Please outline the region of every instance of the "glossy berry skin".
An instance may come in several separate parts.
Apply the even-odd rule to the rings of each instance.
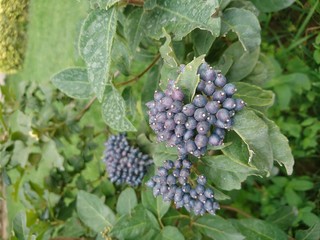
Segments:
[[[231,110],[235,108],[236,106],[236,100],[232,98],[226,98],[223,103],[222,106],[224,108],[228,110]]]
[[[210,123],[207,121],[201,121],[203,122],[198,122],[197,127],[197,129],[196,127],[198,133],[201,134],[205,135],[206,134],[207,134],[210,129]]]
[[[193,103],[195,106],[200,108],[205,106],[207,102],[207,98],[202,95],[196,95],[193,100]]]
[[[208,137],[207,136],[202,134],[198,134],[197,136],[196,134],[195,140],[196,141],[194,141],[198,149],[200,149],[206,146],[207,146],[208,141]]]
[[[212,96],[213,100],[216,101],[220,102],[220,103],[224,101],[226,98],[226,94],[225,92],[221,90],[218,90],[214,92]]]
[[[219,110],[216,114],[216,118],[222,122],[224,123],[230,121],[229,111],[223,108]]]
[[[203,93],[207,95],[208,96],[212,96],[215,91],[215,87],[214,83],[210,81],[211,82],[207,82],[205,88],[204,87]]]
[[[245,105],[245,102],[241,99],[237,99],[235,100],[236,106],[235,107],[235,111],[239,111],[242,110]]]
[[[185,106],[184,104],[182,111],[185,115],[189,117],[193,116],[194,113],[196,109],[196,106],[193,104],[186,104]]]
[[[220,140],[222,140],[218,135],[214,134],[212,134],[209,138],[208,143],[209,141],[209,144],[213,146],[217,146],[221,145],[222,141]]]
[[[195,120],[199,121],[197,122],[201,121],[205,121],[208,115],[207,110],[204,108],[199,108],[195,111],[194,116]]]
[[[185,124],[187,120],[187,117],[184,113],[181,112],[177,113],[174,117],[174,122],[177,124]]]
[[[209,81],[213,82],[214,81],[216,77],[216,72],[212,69],[210,68],[208,69],[202,73],[202,77],[200,74],[201,79],[207,82]]]
[[[231,96],[237,91],[235,85],[231,83],[226,84],[223,88],[223,89],[227,96]]]
[[[220,87],[224,87],[226,85],[227,81],[227,79],[220,73],[218,73],[216,78],[214,82],[216,86]]]
[[[189,117],[185,125],[186,127],[186,129],[191,130],[195,129],[197,126],[198,121],[195,119],[191,117]]]

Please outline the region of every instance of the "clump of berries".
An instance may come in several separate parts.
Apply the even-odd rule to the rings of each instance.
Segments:
[[[140,184],[146,172],[148,166],[152,164],[153,162],[148,155],[144,154],[134,147],[130,146],[126,138],[125,134],[111,135],[106,143],[105,142],[106,149],[104,153],[104,160],[109,177],[111,181],[118,185],[123,184],[127,184],[134,187]]]
[[[219,204],[215,200],[213,191],[209,188],[205,186],[207,181],[205,176],[201,175],[196,177],[196,182],[193,187],[189,184],[191,163],[188,159],[179,159],[174,162],[170,160],[166,160],[163,165],[164,166],[158,168],[156,175],[151,178],[146,184],[149,187],[153,188],[153,195],[156,197],[162,195],[163,201],[167,201],[169,202],[173,200],[177,208],[185,207],[187,211],[192,212],[196,215],[202,215],[207,212],[213,215],[215,215],[216,210],[219,209]]]
[[[206,154],[208,144],[212,146],[222,146],[226,131],[231,129],[233,124],[233,118],[238,110],[239,112],[245,105],[244,100],[232,97],[236,91],[235,85],[227,82],[226,78],[218,71],[213,70],[207,63],[202,63],[198,69],[198,73],[200,77],[200,81],[197,87],[197,93],[191,103],[184,104],[184,94],[179,88],[175,86],[174,81],[170,81],[165,92],[159,91],[154,92],[154,100],[147,103],[150,127],[155,131],[159,142],[166,142],[170,147],[177,146],[180,156],[185,156],[189,153],[197,157]]]

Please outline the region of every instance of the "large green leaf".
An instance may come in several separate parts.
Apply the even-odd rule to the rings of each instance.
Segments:
[[[125,34],[130,46],[132,52],[135,53],[143,36],[142,21],[143,14],[143,10],[142,8],[138,8],[134,10],[127,16],[125,24]]]
[[[137,204],[137,197],[135,191],[131,188],[129,187],[122,191],[118,198],[117,204],[116,207],[117,212],[121,215],[130,214],[133,209]]]
[[[198,71],[198,67],[204,62],[204,55],[202,55],[196,58],[185,66],[184,71],[181,72],[178,77],[176,81],[176,86],[180,87],[183,92],[184,92],[186,101],[191,101],[193,98],[196,91],[197,86],[200,80],[200,78],[197,72]]]
[[[215,240],[240,240],[244,239],[244,236],[239,233],[232,225],[230,222],[218,216],[215,216],[205,215],[196,220],[193,225],[202,233],[208,237]]]
[[[90,3],[94,6],[96,3],[101,9],[105,9],[108,8],[112,6],[116,3],[122,0],[90,0]]]
[[[256,0],[251,0],[255,5],[261,12],[275,12],[288,7],[296,1],[294,0]]]
[[[131,214],[128,214],[121,217],[115,224],[110,232],[110,236],[115,237],[120,240],[125,239],[137,239],[142,236],[148,231],[151,229],[158,230],[159,228],[157,221],[153,215],[146,209],[142,207],[144,206],[138,205],[132,212]]]
[[[257,169],[246,164],[242,162],[238,159],[230,158],[224,155],[220,155],[213,157],[208,156],[201,159],[206,164],[200,167],[204,173],[214,184],[216,186],[224,190],[241,189],[241,183],[249,176],[257,173]]]
[[[294,222],[297,218],[298,214],[298,210],[294,207],[286,206],[281,206],[281,208],[277,209],[275,213],[269,216],[266,220],[267,221],[275,225],[281,229],[283,230],[287,230],[290,226],[291,227]]]
[[[218,36],[220,32],[220,17],[212,17],[216,12],[219,5],[218,0],[203,0],[200,5],[199,2],[191,0],[178,1],[166,0],[145,0],[145,10],[143,18],[144,28],[147,34],[152,37],[158,39],[164,36],[162,28],[165,28],[168,33],[174,33],[174,40],[181,40],[186,35],[194,29],[198,28],[210,31],[213,36]]]
[[[76,207],[78,215],[82,222],[89,227],[94,231],[98,233],[105,229],[107,227],[112,227],[114,224],[116,219],[114,214],[111,209],[102,202],[97,196],[81,190],[77,196],[77,203]]]
[[[222,21],[221,34],[224,35],[231,31],[235,32],[238,36],[239,40],[241,43],[245,51],[249,51],[251,52],[255,50],[259,46],[261,42],[261,37],[260,32],[261,30],[259,22],[256,16],[250,11],[244,9],[236,8],[229,8],[223,12]]]
[[[156,240],[183,240],[185,239],[181,232],[180,233],[179,229],[173,226],[165,226],[161,231]]]
[[[205,30],[195,29],[191,34],[191,36],[193,40],[193,46],[197,56],[204,54],[207,54],[211,47],[215,39],[215,38],[210,32]]]
[[[105,92],[105,96],[102,103],[102,113],[104,121],[112,128],[115,130],[122,132],[127,131],[136,131],[135,127],[132,124],[126,117],[125,115],[126,111],[125,102],[124,100],[118,91],[112,86],[108,86]]]
[[[275,240],[273,239],[282,240],[287,240],[288,236],[281,230],[274,225],[271,224],[265,221],[264,221],[257,219],[242,219],[240,220],[231,220],[234,227],[246,237],[246,239],[265,240]]]
[[[28,238],[30,230],[27,226],[27,224],[26,213],[21,211],[19,212],[18,212],[13,221],[13,230],[17,239],[26,240],[30,238]]]
[[[233,129],[242,139],[247,145],[250,155],[249,160],[249,164],[251,164],[258,168],[261,171],[265,171],[268,175],[273,165],[273,152],[271,142],[269,136],[269,131],[268,126],[261,118],[256,115],[254,111],[247,108],[245,108],[237,113],[234,119],[234,124]]]
[[[251,51],[246,51],[241,47],[241,43],[238,41],[228,47],[222,56],[223,57],[228,59],[228,58],[232,59],[232,64],[229,69],[226,75],[227,79],[232,82],[234,82],[239,81],[243,79],[251,73],[258,61],[260,50],[260,48],[258,47]]]
[[[87,70],[83,68],[68,68],[58,73],[52,77],[52,83],[61,91],[70,97],[75,98],[89,98],[93,96],[93,91],[90,84],[88,80],[88,77]]]
[[[109,72],[110,68],[113,40],[115,36],[117,23],[117,12],[116,8],[110,8],[107,10],[95,10],[91,12],[83,23],[80,35],[79,44],[79,50],[81,55],[86,63],[88,74],[88,79],[91,84],[92,88],[96,95],[99,101],[102,101],[105,87],[106,84],[110,83]]]
[[[316,240],[320,239],[320,223],[318,223],[314,225],[313,226],[306,230],[298,230],[296,233],[295,238],[298,240]]]
[[[154,148],[152,156],[155,164],[157,166],[162,166],[164,161],[167,160],[173,160],[173,161],[177,158],[178,154],[178,152],[176,148],[167,146],[166,145],[165,143],[156,143],[155,145],[154,143]]]

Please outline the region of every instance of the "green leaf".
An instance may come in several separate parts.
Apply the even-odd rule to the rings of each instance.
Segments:
[[[122,0],[90,0],[91,5],[95,6],[93,5],[97,4],[101,9],[106,9],[113,6],[115,4],[120,1]]]
[[[153,154],[152,155],[154,162],[156,166],[162,166],[164,161],[167,160],[174,160],[177,158],[178,154],[178,152],[176,148],[167,146],[166,145],[165,143],[155,143],[154,146]]]
[[[111,209],[102,202],[97,196],[84,191],[80,190],[77,196],[77,203],[76,207],[78,215],[82,222],[89,227],[94,231],[98,233],[107,227],[112,227],[116,221],[115,216]]]
[[[305,180],[295,178],[290,181],[289,186],[291,186],[291,188],[297,191],[307,191],[313,189],[314,185],[313,182]]]
[[[193,46],[196,53],[196,56],[199,56],[203,54],[207,54],[211,47],[215,39],[215,37],[208,31],[198,29],[194,29],[196,30],[192,31],[191,36],[193,40]]]
[[[120,215],[131,214],[132,209],[137,205],[137,197],[135,191],[131,188],[129,187],[122,191],[118,198],[116,209],[117,211]]]
[[[224,57],[232,59],[232,64],[226,75],[227,79],[232,82],[240,81],[250,74],[253,70],[258,61],[260,50],[260,48],[258,47],[251,51],[246,51],[241,47],[241,43],[238,41],[228,47],[224,53],[222,57]]]
[[[110,86],[109,85],[105,92],[105,96],[102,103],[102,114],[103,118],[107,125],[108,125],[113,129],[117,131],[123,132],[128,131],[136,131],[135,127],[132,124],[125,116],[126,112],[125,102],[121,95],[119,93],[114,87]]]
[[[25,146],[24,142],[20,141],[21,140],[16,140],[14,143],[14,148],[13,150],[10,164],[13,166],[19,165],[24,168],[26,165],[29,157],[30,151],[30,147],[26,146]]]
[[[81,55],[86,63],[88,74],[88,79],[91,84],[92,88],[100,102],[102,102],[105,85],[110,83],[109,74],[111,59],[113,40],[115,36],[117,23],[117,12],[116,8],[110,8],[107,10],[96,10],[91,12],[86,19],[83,24],[81,30],[79,42],[79,50]]]
[[[53,85],[59,89],[61,91],[70,97],[83,99],[84,98],[89,98],[93,96],[93,91],[90,84],[88,80],[88,77],[87,70],[83,68],[68,68],[58,73],[52,77],[52,81]]]
[[[230,30],[236,33],[245,51],[252,52],[259,46],[261,42],[261,37],[260,32],[261,30],[259,22],[257,18],[253,13],[249,11],[244,9],[234,8],[229,8],[223,12],[222,21],[221,31],[221,35],[226,35]]]
[[[178,229],[178,228],[171,226],[165,226],[161,231],[156,240],[183,240],[185,239],[181,232]]]
[[[306,230],[299,230],[296,232],[295,239],[298,240],[316,240],[320,239],[320,223],[318,223],[314,225],[313,226]]]
[[[224,190],[241,189],[241,183],[249,176],[257,173],[256,168],[250,166],[242,162],[238,159],[231,159],[224,155],[217,155],[219,156],[211,157],[208,156],[201,159],[206,165],[200,167],[204,173],[214,184],[216,186]]]
[[[240,240],[244,239],[244,236],[239,233],[232,225],[230,222],[218,216],[214,216],[207,215],[200,217],[193,225],[202,233],[208,237],[215,240]]]
[[[197,1],[189,0],[180,1],[164,0],[147,0],[145,3],[145,10],[143,18],[144,28],[147,34],[152,37],[158,39],[164,36],[162,28],[165,28],[168,33],[174,33],[174,40],[180,40],[194,29],[197,28],[203,29],[209,31],[214,36],[218,36],[220,32],[220,17],[212,17],[216,12],[219,5],[218,0],[203,0],[200,5]]]
[[[142,205],[144,206],[144,207],[152,212],[160,219],[164,216],[169,209],[171,204],[169,203],[171,202],[164,202],[161,196],[156,197],[156,199],[153,195],[152,190],[151,188],[145,188],[141,190]]]
[[[198,74],[197,75],[198,68],[204,61],[204,55],[202,55],[196,58],[185,66],[184,71],[180,73],[176,81],[175,85],[181,88],[181,89],[185,95],[185,99],[188,99],[186,100],[191,102],[193,98],[196,91],[197,86],[200,80],[200,78]]]
[[[125,34],[132,52],[134,53],[136,52],[139,45],[143,36],[143,25],[142,27],[143,9],[141,8],[137,8],[134,10],[127,16],[125,24]]]
[[[249,164],[251,164],[258,168],[259,170],[267,172],[267,176],[272,169],[273,163],[273,152],[271,142],[269,138],[269,130],[267,125],[261,118],[256,115],[254,111],[245,108],[237,113],[234,118],[234,124],[233,129],[241,138],[247,145],[250,156],[249,160]]]
[[[266,220],[267,221],[275,225],[281,229],[283,230],[287,230],[288,228],[292,226],[298,215],[298,211],[295,207],[285,206],[280,207],[282,208],[277,209],[275,213],[269,216]]]
[[[238,82],[236,83],[235,83],[237,90],[235,97],[238,97],[245,101],[246,105],[250,107],[256,107],[265,109],[273,105],[274,101],[274,95],[273,91],[265,90],[255,85],[250,84],[242,82]]]
[[[164,44],[160,47],[159,51],[164,61],[164,64],[167,64],[169,67],[176,68],[178,65],[174,51],[171,44],[171,37],[163,28],[164,35],[166,38],[166,40]]]
[[[26,212],[21,211],[17,213],[13,221],[13,229],[14,233],[18,240],[19,239],[23,240],[27,240],[30,238],[28,238],[30,230],[27,226]]]
[[[271,143],[273,159],[279,163],[281,165],[283,164],[285,167],[288,175],[291,175],[293,171],[294,160],[288,140],[280,131],[279,127],[272,121],[267,118],[262,114],[261,113],[257,113],[260,118],[266,123],[268,127],[269,137]]]
[[[154,216],[147,210],[140,205],[138,205],[132,212],[131,214],[128,214],[121,217],[116,223],[113,227],[110,232],[110,236],[115,237],[121,240],[124,239],[137,239],[142,236],[148,231],[151,229],[159,229],[158,223],[157,222]]]
[[[267,0],[269,1],[261,0],[251,0],[255,5],[261,12],[276,12],[280,10],[288,7],[292,4],[293,4],[295,0]]]
[[[275,226],[267,222],[257,219],[242,219],[240,220],[231,220],[233,225],[239,231],[247,238],[245,239],[274,240],[274,239],[281,240],[287,240],[288,236],[281,230]]]
[[[55,167],[61,170],[64,170],[63,161],[64,160],[63,156],[61,156],[57,149],[56,143],[52,140],[49,141],[43,145],[42,150],[42,158],[47,160],[45,161],[52,165],[49,167]]]
[[[9,125],[11,133],[21,133],[28,136],[31,130],[31,120],[30,116],[26,115],[22,112],[20,110],[16,110],[9,118]]]

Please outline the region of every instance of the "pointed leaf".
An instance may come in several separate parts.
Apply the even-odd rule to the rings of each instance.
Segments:
[[[91,87],[91,85],[88,80],[88,77],[87,70],[83,68],[78,68],[74,67],[76,68],[69,68],[62,71],[58,73],[52,77],[52,82],[54,85],[56,87],[61,91],[70,97],[83,99],[84,98],[89,98],[93,96],[93,91]]]
[[[181,232],[178,229],[178,228],[171,226],[165,226],[161,231],[156,240],[183,240],[185,239]]]
[[[122,191],[118,198],[117,205],[116,207],[117,211],[120,215],[131,214],[131,212],[137,204],[137,197],[135,191],[131,188],[129,187]]]
[[[256,16],[250,11],[244,9],[238,8],[229,8],[223,12],[222,21],[221,34],[224,35],[231,31],[235,32],[238,36],[239,40],[241,43],[245,51],[249,51],[251,52],[255,50],[259,46],[261,42],[261,37],[260,32],[261,30],[259,22]]]
[[[143,36],[143,28],[142,23],[143,11],[141,8],[137,8],[130,13],[126,19],[125,26],[125,31],[126,37],[128,41],[130,44],[129,45],[133,53],[135,53],[136,52],[141,40]]]
[[[282,206],[281,208],[277,209],[275,213],[269,216],[266,220],[267,221],[275,225],[281,229],[283,230],[287,230],[290,226],[291,227],[294,222],[297,218],[298,214],[298,210],[294,207],[286,206]]]
[[[77,204],[76,206],[78,215],[82,222],[89,227],[94,231],[98,233],[107,227],[112,227],[116,221],[115,216],[111,209],[102,202],[97,196],[81,190],[77,196]]]
[[[196,28],[204,29],[210,31],[213,36],[218,36],[220,32],[220,17],[212,17],[216,12],[219,5],[218,0],[203,0],[200,5],[197,1],[189,0],[180,1],[164,0],[150,0],[145,2],[145,9],[147,9],[144,13],[143,19],[145,24],[144,28],[149,36],[158,39],[164,36],[161,28],[165,28],[168,33],[174,33],[174,40],[180,40],[191,31]]]
[[[212,239],[217,240],[240,240],[244,239],[244,236],[239,233],[232,225],[230,222],[218,216],[214,216],[207,215],[200,217],[193,225],[203,234]]]
[[[102,112],[103,118],[107,125],[108,125],[112,128],[117,131],[123,132],[128,131],[136,131],[135,127],[132,124],[126,117],[125,114],[126,113],[125,102],[121,95],[119,93],[114,87],[110,86],[108,86],[105,93],[105,96],[102,103]]]
[[[203,54],[207,54],[211,47],[215,39],[215,37],[208,31],[197,29],[195,29],[191,34],[193,41],[194,48],[197,55],[196,56],[202,55]]]
[[[96,10],[91,12],[83,23],[80,35],[79,44],[79,50],[81,55],[86,63],[88,74],[88,79],[91,84],[92,88],[100,102],[102,101],[104,90],[106,84],[110,83],[109,74],[111,59],[112,48],[113,40],[115,35],[117,23],[117,12],[116,8],[110,8],[107,10]]]
[[[320,239],[320,223],[318,223],[314,225],[313,226],[306,230],[299,230],[297,231],[295,236],[296,240],[316,240]]]
[[[13,230],[17,239],[26,240],[30,238],[28,238],[30,230],[27,226],[26,212],[21,211],[19,212],[18,212],[13,221]]]

